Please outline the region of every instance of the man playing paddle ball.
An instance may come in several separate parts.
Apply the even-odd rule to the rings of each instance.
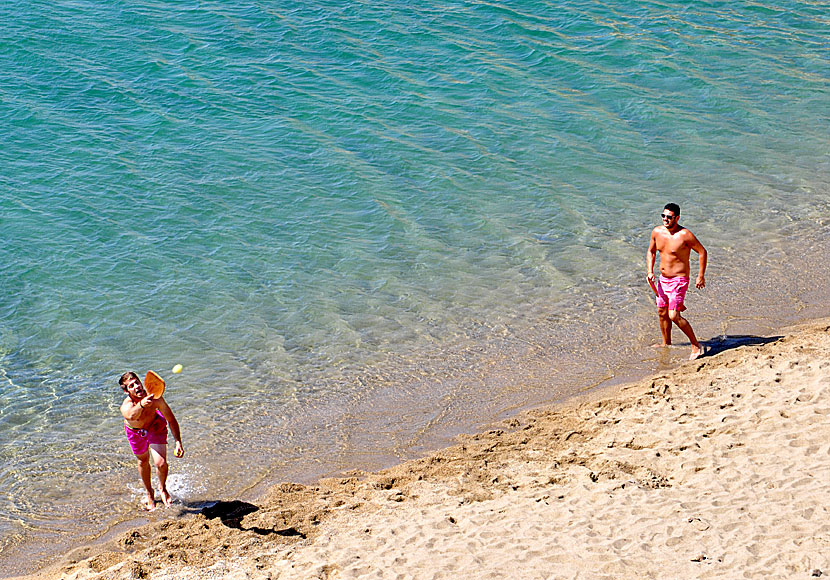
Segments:
[[[125,423],[125,431],[132,450],[138,461],[138,469],[147,494],[142,506],[149,511],[156,509],[155,494],[152,484],[150,458],[155,464],[160,484],[161,499],[165,506],[171,505],[172,499],[166,486],[168,472],[167,453],[167,427],[169,423],[175,442],[175,456],[180,457],[184,455],[179,425],[172,411],[162,396],[156,399],[146,391],[135,372],[127,372],[121,376],[119,383],[127,395],[121,406],[121,410]]]
[[[704,276],[707,264],[707,251],[690,230],[679,225],[680,207],[676,204],[670,203],[665,206],[661,216],[663,225],[655,227],[652,231],[646,258],[648,282],[656,289],[659,322],[663,340],[662,346],[671,345],[671,337],[672,323],[676,324],[690,340],[692,347],[691,360],[698,358],[703,352],[690,323],[679,314],[685,309],[684,300],[690,281],[690,256],[692,249],[699,254],[699,270],[696,282],[696,288],[701,289],[706,285]],[[660,278],[655,282],[654,268],[656,256],[660,252]]]

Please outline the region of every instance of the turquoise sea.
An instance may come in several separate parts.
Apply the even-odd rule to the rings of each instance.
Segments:
[[[182,426],[187,455],[171,462],[171,489],[180,503],[151,517],[172,517],[212,500],[252,497],[279,480],[307,481],[347,469],[386,467],[520,410],[682,361],[689,345],[666,352],[648,347],[659,335],[645,274],[645,245],[666,201],[678,202],[684,222],[710,251],[706,290],[690,292],[688,318],[703,341],[772,332],[786,324],[827,313],[830,240],[830,6],[826,1],[552,0],[209,1],[7,0],[0,5],[0,439],[0,557],[3,575],[26,572],[73,546],[141,522],[139,478],[120,423],[118,378],[125,370],[157,370],[169,381],[166,397]]]

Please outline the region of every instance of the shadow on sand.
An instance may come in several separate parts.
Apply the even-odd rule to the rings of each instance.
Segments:
[[[259,510],[258,506],[250,503],[238,500],[230,501],[204,502],[197,504],[186,504],[181,513],[200,513],[209,519],[219,519],[226,527],[246,531],[251,531],[260,535],[269,535],[274,534],[286,537],[298,536],[304,539],[306,535],[293,527],[281,529],[255,527],[242,527],[242,521],[244,517]]]
[[[705,356],[712,356],[725,351],[743,346],[757,346],[766,344],[780,340],[783,336],[764,337],[751,335],[722,335],[700,343],[705,347]]]

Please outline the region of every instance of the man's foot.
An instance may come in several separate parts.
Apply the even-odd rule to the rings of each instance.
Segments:
[[[172,505],[172,498],[169,493],[166,489],[162,489],[160,493],[161,493],[161,497],[162,501],[166,507],[168,507]]]
[[[156,508],[156,503],[154,497],[148,494],[142,503],[143,508],[147,511],[154,511]]]
[[[703,353],[703,351],[701,347],[697,347],[693,346],[692,351],[690,355],[689,360],[694,360],[700,357]]]
[[[661,343],[656,343],[651,346],[654,348],[669,348],[672,346],[669,342],[669,344]]]

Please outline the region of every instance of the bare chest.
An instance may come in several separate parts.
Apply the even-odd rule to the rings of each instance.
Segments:
[[[122,410],[122,414],[127,425],[135,429],[142,429],[146,428],[156,420],[158,415],[157,411],[153,407],[141,409],[137,416],[130,413],[130,408],[126,408],[126,403],[125,406]],[[135,409],[134,405],[131,409]]]
[[[682,231],[674,234],[668,233],[670,232],[661,233],[657,236],[656,243],[658,251],[665,254],[683,255],[689,253],[690,248],[686,239]]]

